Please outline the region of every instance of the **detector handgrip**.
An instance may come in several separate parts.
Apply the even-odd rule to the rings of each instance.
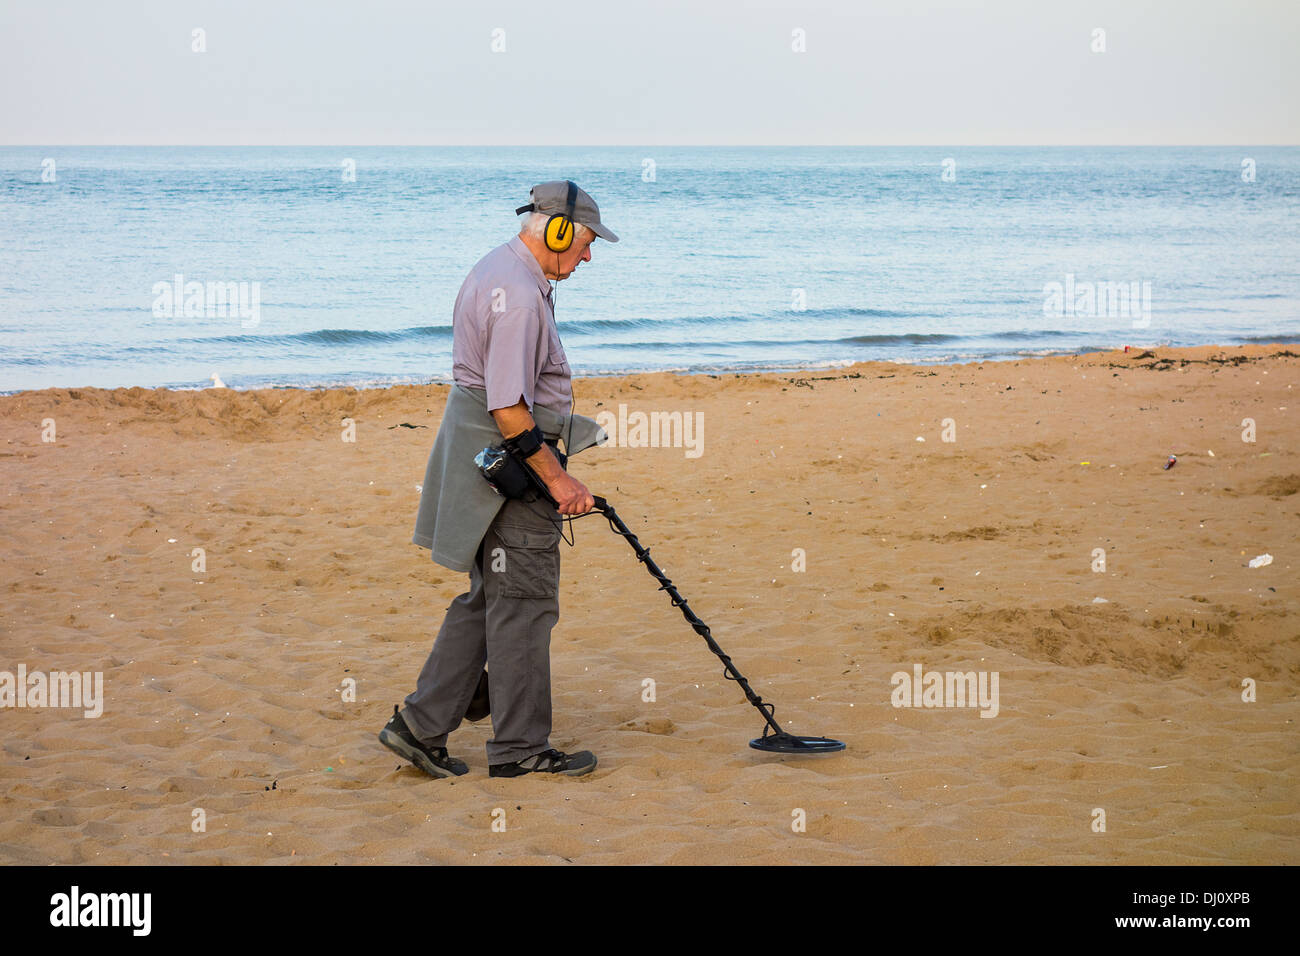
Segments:
[[[554,507],[558,508],[558,504],[548,490],[540,478],[530,468],[528,470],[534,486],[543,497]],[[593,495],[593,511],[606,512],[608,508],[607,500],[600,496]]]

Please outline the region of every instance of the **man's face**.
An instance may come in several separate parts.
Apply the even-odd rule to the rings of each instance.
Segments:
[[[558,253],[558,275],[549,277],[561,280],[568,278],[576,269],[579,263],[591,260],[591,245],[595,238],[594,234],[588,233],[586,239],[581,242],[575,241],[566,252]]]

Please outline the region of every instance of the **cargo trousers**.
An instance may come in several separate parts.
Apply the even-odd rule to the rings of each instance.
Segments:
[[[489,674],[493,736],[486,744],[489,765],[515,762],[549,749],[552,724],[550,658],[550,634],[559,617],[560,534],[561,516],[548,500],[507,499],[481,541],[470,574],[470,590],[451,601],[430,653],[418,677],[416,689],[406,698],[402,716],[412,733],[427,747],[446,747],[447,736],[461,724],[486,663]]]

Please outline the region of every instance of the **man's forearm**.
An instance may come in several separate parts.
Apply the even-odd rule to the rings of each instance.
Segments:
[[[521,399],[515,406],[490,411],[504,439],[511,438],[535,427],[536,423],[525,402]],[[545,444],[525,461],[545,483],[549,484],[565,473],[553,451],[549,445]]]

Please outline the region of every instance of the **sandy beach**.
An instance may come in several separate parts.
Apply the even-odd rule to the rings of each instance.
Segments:
[[[797,374],[649,375],[574,380],[579,413],[680,412],[703,424],[698,448],[598,446],[573,458],[571,471],[612,503],[790,731],[844,739],[844,754],[806,759],[761,755],[746,746],[763,725],[698,637],[599,515],[575,521],[576,547],[562,546],[561,618],[552,638],[554,747],[596,751],[601,765],[584,779],[489,779],[483,746],[491,727],[464,724],[450,744],[472,770],[454,781],[429,779],[382,748],[374,736],[412,686],[449,601],[466,589],[467,577],[437,566],[409,540],[425,466],[448,387],[311,390],[50,389],[0,397],[1,670],[103,672],[103,715],[56,707],[4,707],[0,784],[0,862],[39,864],[803,863],[1300,864],[1299,714],[1300,358],[1294,345],[1144,350],[935,367],[876,363]],[[894,674],[926,671],[998,674],[996,716],[974,707],[896,707]]]

